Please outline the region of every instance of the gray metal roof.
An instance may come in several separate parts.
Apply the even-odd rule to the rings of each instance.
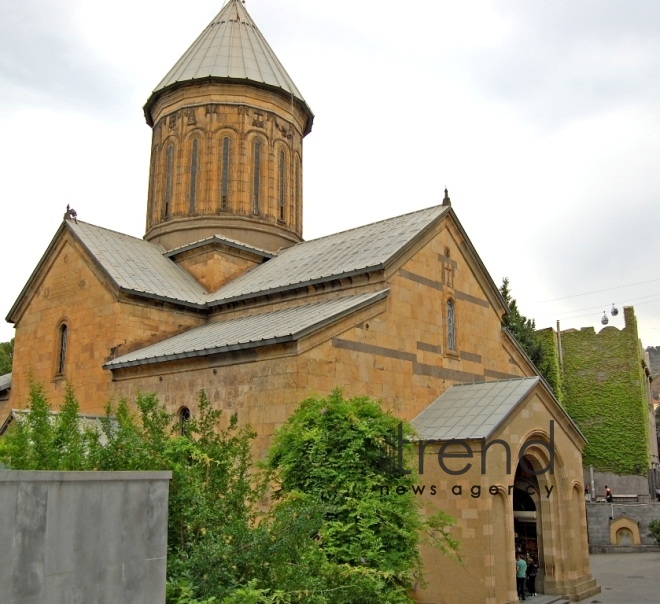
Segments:
[[[224,245],[270,259],[276,256],[277,254],[244,243],[227,237],[223,235],[216,235],[200,240],[175,248],[164,253],[166,257],[170,258],[177,255],[196,248],[215,243]]]
[[[382,268],[441,216],[449,211],[448,207],[436,206],[422,210],[295,245],[281,251],[277,257],[248,271],[209,296],[208,303],[214,305],[294,288],[306,284],[320,282]]]
[[[78,414],[78,427],[81,432],[88,430],[97,430],[101,435],[100,444],[107,445],[107,439],[103,432],[103,420],[109,416],[103,415]],[[0,427],[0,436],[4,435],[10,424],[14,421],[23,422],[30,412],[28,409],[12,409],[7,417]],[[56,411],[49,411],[49,421],[53,424],[60,413]],[[119,424],[114,416],[109,417],[111,427],[116,428]]]
[[[529,393],[540,381],[540,377],[536,377],[455,385],[451,387],[419,414],[412,422],[420,437],[426,440],[477,439],[488,438],[511,412]]]
[[[121,289],[164,300],[172,300],[192,306],[204,307],[206,292],[186,271],[164,256],[162,248],[146,241],[113,231],[82,222],[67,221],[66,225],[75,235],[102,267]]]
[[[293,96],[306,106],[304,98],[257,27],[240,0],[230,0],[153,91],[155,93],[177,83],[212,77],[235,80],[245,80],[279,89]]]
[[[12,373],[11,373],[0,376],[0,392],[8,389],[11,388],[12,380]]]
[[[199,356],[206,356],[217,353],[278,343],[294,341],[335,321],[344,316],[372,304],[388,295],[389,290],[383,290],[378,292],[356,295],[222,321],[195,328],[156,344],[129,353],[107,363],[105,367],[112,369]]]

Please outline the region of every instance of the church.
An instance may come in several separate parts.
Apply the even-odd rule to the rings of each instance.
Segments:
[[[599,591],[589,571],[581,455],[586,442],[513,337],[500,326],[507,306],[453,209],[447,190],[439,205],[310,241],[303,240],[303,140],[311,131],[315,115],[240,1],[230,0],[152,92],[143,112],[153,132],[145,236],[140,239],[83,222],[69,210],[6,319],[16,328],[13,374],[0,377],[0,423],[27,403],[30,378],[42,384],[55,407],[61,403],[67,381],[73,383],[84,414],[102,414],[106,401],[153,391],[182,422],[193,413],[202,388],[215,406],[256,430],[255,456],[264,455],[273,434],[306,396],[342,388],[347,396],[366,395],[382,400],[385,407],[418,428],[420,459],[428,455],[424,504],[440,506],[458,520],[454,536],[461,541],[463,564],[423,551],[428,584],[411,595],[421,603],[503,604],[517,601],[514,564],[516,550],[539,557],[539,590],[577,602]],[[442,472],[435,460],[440,442],[452,447],[470,446],[475,458],[466,474]],[[495,442],[487,453],[478,449],[486,440]],[[452,460],[448,465],[464,467],[464,460]]]

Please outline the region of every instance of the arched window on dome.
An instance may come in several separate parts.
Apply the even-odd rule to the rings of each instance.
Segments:
[[[194,214],[195,210],[198,174],[198,148],[199,146],[197,138],[193,138],[192,142],[191,157],[190,182],[189,207],[189,214]]]
[[[299,228],[300,220],[299,213],[301,208],[300,199],[301,186],[300,177],[300,160],[297,156],[295,163],[294,184],[294,198],[293,219],[295,223],[293,228]]]
[[[174,146],[170,144],[167,149],[166,162],[166,177],[163,215],[166,220],[170,217],[172,193],[173,175]]]
[[[150,187],[149,194],[149,200],[148,217],[151,225],[155,221],[157,221],[157,196],[156,192],[158,181],[158,162],[159,158],[158,149],[154,147],[152,154],[151,176],[149,186]]]
[[[455,313],[455,309],[454,302],[450,299],[447,303],[447,346],[449,351],[456,351],[456,332]]]
[[[68,340],[68,325],[64,323],[59,327],[58,342],[57,375],[62,375],[65,373],[66,365],[67,348]]]
[[[231,142],[229,137],[224,137],[223,141],[222,150],[221,180],[220,205],[221,210],[225,211],[228,209],[229,201],[229,173],[230,151],[230,146]]]
[[[262,142],[257,138],[254,142],[253,155],[253,213],[257,216],[259,213],[260,191],[261,161]]]
[[[279,156],[279,207],[278,218],[280,222],[285,222],[285,210],[286,188],[286,156],[284,150],[281,150]]]

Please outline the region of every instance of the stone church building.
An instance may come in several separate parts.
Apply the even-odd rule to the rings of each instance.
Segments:
[[[153,133],[145,238],[141,239],[78,221],[69,211],[6,319],[16,327],[13,374],[0,379],[6,396],[0,397],[0,422],[27,403],[30,375],[45,386],[50,401],[59,405],[68,379],[74,386],[84,414],[100,414],[109,398],[134,397],[138,391],[156,392],[170,411],[184,418],[195,409],[199,391],[204,388],[214,405],[257,430],[256,456],[264,454],[271,436],[304,397],[342,387],[347,395],[370,395],[419,428],[421,454],[428,456],[425,501],[439,505],[458,519],[455,537],[462,541],[463,566],[425,550],[428,586],[412,595],[422,603],[502,604],[517,601],[513,566],[515,549],[538,555],[541,570],[538,590],[577,601],[599,591],[589,572],[581,454],[586,442],[514,339],[500,326],[507,307],[453,209],[447,191],[440,205],[310,241],[303,241],[303,139],[312,129],[314,114],[239,0],[230,0],[155,89],[143,109]],[[458,439],[473,446],[472,470],[460,477],[441,472],[435,459],[439,444]],[[489,448],[486,474],[478,472],[482,438],[509,443],[510,457],[501,443]],[[552,458],[555,472],[534,475],[531,468],[546,468]],[[483,492],[478,499],[471,490],[477,484]],[[463,495],[455,495],[453,487],[461,484]],[[453,460],[448,465],[462,467],[464,460]]]

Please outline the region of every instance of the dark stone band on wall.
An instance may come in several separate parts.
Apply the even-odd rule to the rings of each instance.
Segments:
[[[442,292],[444,287],[442,283],[424,277],[411,272],[404,269],[400,269],[399,273],[402,277],[412,281],[435,289]]]
[[[506,380],[507,379],[518,379],[522,376],[504,373],[488,369],[485,369],[484,372],[485,377],[489,377]]]
[[[430,352],[438,354],[442,354],[442,346],[434,345],[417,341],[417,349],[423,351]]]
[[[490,308],[489,302],[476,297],[459,291],[455,291],[455,299],[461,300],[482,306],[486,308]]]
[[[460,356],[461,360],[466,360],[471,362],[480,363],[482,362],[482,358],[481,355],[464,351],[460,351]]]
[[[467,383],[472,382],[481,382],[485,381],[484,376],[461,371],[423,364],[415,362],[413,364],[413,373],[417,375],[422,375],[461,382]]]
[[[337,338],[333,338],[332,343],[334,347],[360,352],[398,359],[406,361],[416,362],[417,358],[415,354],[405,352],[387,348],[356,342],[349,341]]]

